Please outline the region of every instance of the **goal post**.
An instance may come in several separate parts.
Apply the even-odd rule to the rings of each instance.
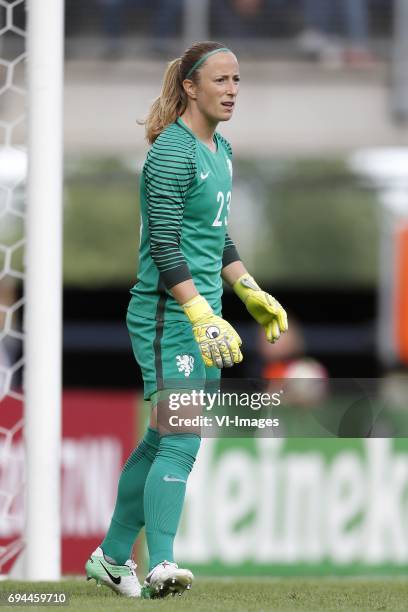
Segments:
[[[27,0],[28,153],[26,278],[25,283],[26,306],[25,313],[26,344],[25,349],[25,417],[24,436],[26,452],[26,517],[24,563],[23,577],[28,580],[59,580],[61,572],[60,533],[61,378],[62,350],[62,196],[63,174],[63,82],[64,0]]]

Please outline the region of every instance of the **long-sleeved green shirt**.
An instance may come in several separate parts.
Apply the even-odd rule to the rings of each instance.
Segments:
[[[221,314],[222,279],[221,268],[240,258],[227,232],[228,217],[231,203],[232,173],[232,152],[229,144],[217,131],[213,137],[218,149],[214,153],[178,118],[176,122],[168,126],[155,141],[148,154],[143,169],[140,188],[141,216],[141,233],[137,281],[131,291],[132,295],[129,310],[144,317],[162,320],[186,320],[184,312],[168,290],[176,284],[192,278],[199,293],[205,297],[217,314]]]

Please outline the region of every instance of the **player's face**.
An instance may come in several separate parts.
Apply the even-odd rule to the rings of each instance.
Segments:
[[[204,116],[212,123],[229,120],[232,116],[239,88],[239,83],[240,79],[238,62],[234,54],[230,52],[221,52],[215,54],[207,59],[200,71],[200,79],[196,91],[196,102],[199,109]]]

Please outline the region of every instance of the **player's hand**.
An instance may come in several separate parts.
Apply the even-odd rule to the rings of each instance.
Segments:
[[[245,304],[249,312],[258,323],[264,327],[267,339],[269,342],[273,343],[278,340],[282,332],[287,331],[288,327],[287,315],[286,312],[279,302],[269,294],[261,290],[253,278],[247,273],[242,276],[234,283],[233,288],[235,292]]]
[[[226,321],[213,313],[212,309],[205,298],[199,294],[181,306],[191,323],[195,339],[199,345],[204,364],[208,367],[215,366],[219,368],[227,367],[231,367],[236,363],[241,362],[243,358],[240,348],[242,342],[240,337],[231,325]]]

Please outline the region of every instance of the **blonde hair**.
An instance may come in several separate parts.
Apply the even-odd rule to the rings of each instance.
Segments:
[[[188,98],[183,86],[183,82],[194,66],[204,55],[214,50],[224,48],[221,43],[209,41],[195,43],[184,52],[183,56],[172,61],[168,65],[164,76],[160,95],[155,99],[151,106],[146,119],[142,121],[137,122],[141,125],[145,125],[146,138],[149,144],[153,144],[162,131],[184,113],[188,103]],[[187,77],[198,84],[198,76],[199,66]]]

